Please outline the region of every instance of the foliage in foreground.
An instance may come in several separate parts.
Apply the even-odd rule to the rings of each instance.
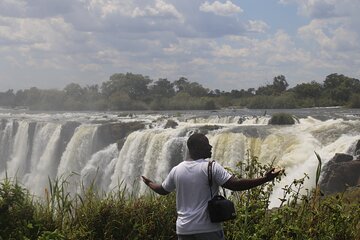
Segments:
[[[281,203],[278,208],[268,209],[269,198],[275,183],[273,182],[269,184],[258,187],[245,192],[237,192],[232,194],[237,203],[238,218],[234,221],[225,223],[225,233],[228,239],[250,239],[254,240],[279,239],[335,239],[339,240],[348,239],[359,239],[360,235],[360,216],[359,199],[360,189],[354,189],[350,191],[330,196],[323,197],[318,185],[321,168],[321,158],[316,154],[318,158],[319,162],[318,168],[316,174],[316,188],[310,191],[306,189],[307,194],[301,195],[300,193],[303,189],[304,181],[309,179],[306,173],[302,179],[294,179],[293,182],[283,188],[283,197],[279,199]],[[247,164],[240,164],[239,167],[243,170],[236,174],[240,177],[261,177],[272,164],[267,167],[259,164],[256,157],[252,157]]]
[[[66,193],[64,188],[65,182],[56,181],[50,184],[49,190],[46,190],[46,199],[42,201],[33,199],[29,193],[16,182],[6,179],[0,183],[0,239],[36,239],[40,240],[85,239],[176,239],[175,228],[176,215],[174,193],[164,198],[151,195],[138,198],[128,196],[125,189],[121,189],[116,193],[101,197],[91,187],[84,194],[73,197]],[[295,180],[283,189],[285,194],[280,200],[280,207],[268,210],[269,198],[275,183],[270,183],[247,191],[233,193],[230,197],[236,204],[238,219],[224,223],[224,228],[227,239],[355,239],[360,239],[360,226],[359,189],[353,191],[330,196],[322,197],[318,186],[313,190],[308,190],[306,195],[299,195],[305,181],[309,177],[305,174],[303,178]],[[250,157],[246,163],[238,165],[238,169],[234,173],[240,177],[258,177],[264,174],[271,164],[264,166],[259,164],[256,157]],[[321,159],[317,173],[318,177],[321,169]]]

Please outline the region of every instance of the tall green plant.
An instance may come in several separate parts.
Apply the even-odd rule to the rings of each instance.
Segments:
[[[20,186],[16,181],[14,182],[6,176],[6,177],[0,184],[0,239],[35,239],[37,235],[39,228],[38,224],[35,219],[35,209],[33,205],[29,194],[27,190]]]

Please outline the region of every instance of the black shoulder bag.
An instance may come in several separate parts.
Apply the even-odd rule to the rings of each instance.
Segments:
[[[213,196],[212,189],[211,190],[212,184],[212,166],[214,162],[215,161],[209,161],[208,166],[208,178],[211,196],[212,200],[208,201],[208,209],[210,217],[211,222],[221,222],[229,220],[234,219],[236,218],[236,214],[235,209],[233,202],[225,198],[225,191],[223,188],[224,192],[224,196],[218,195]]]

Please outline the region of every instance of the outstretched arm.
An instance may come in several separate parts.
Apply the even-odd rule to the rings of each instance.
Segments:
[[[274,179],[278,174],[279,176],[280,171],[274,171],[274,169],[271,169],[270,171],[266,173],[264,177],[252,179],[240,179],[234,176],[233,176],[226,182],[221,186],[228,189],[229,189],[233,191],[238,191],[247,190],[256,187]]]
[[[170,193],[171,192],[166,191],[161,185],[162,184],[158,184],[149,179],[144,176],[142,176],[142,179],[145,184],[151,189],[155,192],[161,195],[166,195]]]

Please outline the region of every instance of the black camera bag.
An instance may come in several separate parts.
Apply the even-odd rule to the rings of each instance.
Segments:
[[[211,188],[212,184],[212,165],[215,161],[210,161],[208,165],[208,179],[210,188],[211,198],[212,198],[208,203],[208,209],[210,217],[211,222],[221,222],[234,219],[236,218],[236,213],[235,208],[233,202],[225,198],[225,191],[223,188],[224,192],[224,196],[218,195],[213,196]]]

